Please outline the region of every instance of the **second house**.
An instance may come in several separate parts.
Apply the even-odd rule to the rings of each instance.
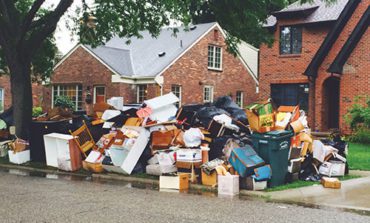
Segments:
[[[192,26],[185,32],[182,26],[174,37],[172,29],[162,29],[158,37],[154,38],[146,31],[140,33],[144,38],[131,38],[129,45],[125,39],[115,37],[102,46],[95,48],[86,45],[78,44],[55,66],[51,81],[51,86],[44,96],[44,102],[48,107],[52,107],[56,97],[62,95],[68,96],[75,104],[76,110],[84,110],[93,104],[117,96],[124,97],[124,104],[141,103],[147,99],[168,93],[172,91],[180,98],[180,105],[185,104],[211,102],[220,96],[230,95],[241,107],[255,100],[258,75],[258,50],[245,43],[240,44],[240,53],[236,57],[229,53],[225,41],[225,34],[217,22]]]

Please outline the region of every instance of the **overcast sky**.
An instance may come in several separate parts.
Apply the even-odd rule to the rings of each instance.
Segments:
[[[59,22],[58,25],[55,35],[56,42],[59,49],[63,55],[67,53],[77,42],[78,38],[72,35],[72,33],[66,26],[66,20],[68,16],[66,15],[75,15],[75,10],[76,8],[81,6],[81,0],[76,0],[73,4]],[[54,6],[60,2],[62,0],[46,0],[43,6],[45,7],[49,7]],[[87,2],[92,2],[92,0],[87,0]]]

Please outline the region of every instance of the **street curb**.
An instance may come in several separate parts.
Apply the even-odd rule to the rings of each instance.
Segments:
[[[100,174],[94,173],[90,174],[86,174],[70,172],[61,171],[57,169],[53,170],[40,168],[17,165],[9,164],[0,164],[0,168],[13,169],[40,172],[47,173],[51,174],[64,175],[83,177],[90,177],[93,179],[109,180],[116,181],[131,183],[146,184],[150,184],[155,186],[159,186],[159,180],[153,179],[149,179],[124,175],[117,174],[113,173]],[[365,209],[361,208],[351,207],[347,207],[331,205],[316,205],[308,203],[292,201],[284,199],[279,199],[273,198],[272,193],[274,192],[256,191],[244,190],[240,190],[239,195],[243,197],[249,197],[262,199],[268,202],[272,202],[283,203],[292,205],[296,205],[305,207],[320,208],[324,207],[327,208],[334,208],[341,209],[348,212],[352,212],[363,215],[370,215],[370,210]],[[212,192],[217,193],[217,187],[214,187],[196,184],[190,184],[190,191]]]

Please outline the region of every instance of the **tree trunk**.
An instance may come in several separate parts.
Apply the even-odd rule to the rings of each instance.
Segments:
[[[17,137],[28,140],[29,136],[32,118],[32,109],[33,105],[32,94],[32,87],[30,71],[31,63],[26,60],[19,59],[16,57],[11,63],[9,67],[10,70],[11,82],[12,100],[13,108],[14,124],[16,128],[16,133]]]

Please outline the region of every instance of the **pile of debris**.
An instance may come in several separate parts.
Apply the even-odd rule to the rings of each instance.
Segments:
[[[346,143],[339,141],[319,141],[312,138],[305,113],[296,106],[280,106],[277,110],[270,100],[250,105],[244,111],[228,96],[219,98],[215,103],[185,105],[177,109],[176,105],[180,100],[172,93],[145,101],[139,106],[114,106],[103,103],[94,106],[94,114],[91,118],[83,114],[72,119],[69,134],[53,133],[43,135],[47,166],[53,166],[66,171],[75,171],[82,167],[90,171],[99,173],[103,171],[127,174],[139,173],[160,176],[160,190],[173,190],[188,189],[189,183],[199,183],[210,186],[218,186],[219,194],[233,195],[238,193],[240,188],[260,190],[298,180],[320,180],[322,175],[331,177],[344,175]]]

